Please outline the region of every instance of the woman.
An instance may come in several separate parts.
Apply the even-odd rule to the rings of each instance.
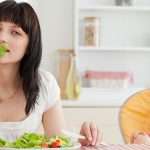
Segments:
[[[36,132],[41,124],[43,124],[45,134],[49,136],[56,134],[60,134],[62,129],[65,128],[65,123],[60,102],[59,99],[60,91],[55,79],[49,72],[39,70],[39,66],[41,61],[42,47],[40,25],[36,14],[32,7],[28,3],[22,2],[23,3],[18,3],[12,0],[7,0],[0,3],[0,44],[8,45],[5,55],[0,58],[0,137],[10,140],[14,140],[25,132]],[[101,138],[98,129],[94,123],[90,123],[84,122],[81,127],[80,133],[86,137],[86,139],[79,142],[83,145],[97,145]]]

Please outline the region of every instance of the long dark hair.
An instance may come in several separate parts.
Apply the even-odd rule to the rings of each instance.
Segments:
[[[0,21],[6,21],[14,23],[23,29],[23,31],[27,34],[29,38],[29,42],[27,48],[26,53],[20,63],[20,66],[19,71],[23,84],[23,90],[25,94],[27,101],[25,109],[26,114],[29,114],[31,110],[33,110],[37,101],[39,94],[40,79],[39,78],[38,69],[41,61],[42,49],[41,35],[41,31],[37,15],[33,9],[29,4],[25,2],[17,3],[16,1],[12,0],[7,0],[0,3]]]

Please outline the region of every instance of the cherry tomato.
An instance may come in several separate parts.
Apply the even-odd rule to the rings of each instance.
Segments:
[[[50,148],[57,148],[61,147],[61,143],[60,140],[58,140],[54,141],[54,142],[50,144]]]

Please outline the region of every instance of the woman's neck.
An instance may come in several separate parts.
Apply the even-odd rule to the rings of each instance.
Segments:
[[[5,88],[14,88],[17,84],[18,86],[19,76],[19,65],[13,64],[9,65],[11,64],[7,65],[9,64],[1,65],[0,63],[0,89]]]

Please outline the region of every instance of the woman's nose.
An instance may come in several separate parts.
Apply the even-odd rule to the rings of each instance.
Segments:
[[[6,41],[0,39],[0,43],[6,43]]]
[[[8,41],[8,38],[6,33],[2,32],[0,32],[0,43],[4,42],[4,43]]]

